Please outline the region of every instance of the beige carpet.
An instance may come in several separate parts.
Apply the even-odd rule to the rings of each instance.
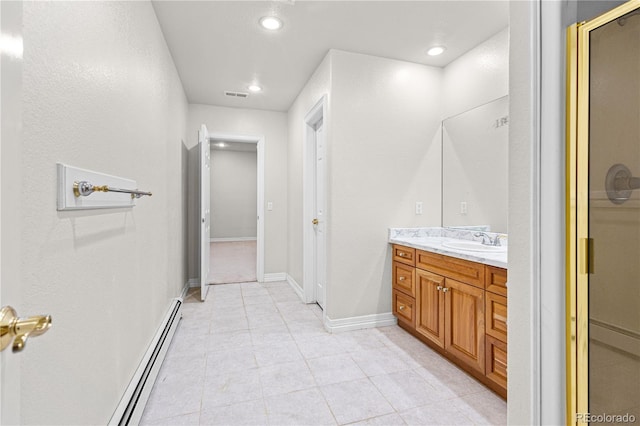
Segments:
[[[210,270],[207,283],[214,284],[252,282],[256,281],[256,241],[240,241],[238,242],[218,242],[210,243]]]

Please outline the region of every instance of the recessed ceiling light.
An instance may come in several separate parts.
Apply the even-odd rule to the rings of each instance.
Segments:
[[[258,85],[254,84],[248,86],[248,90],[252,92],[260,92],[262,89],[262,87]]]
[[[226,147],[226,144],[224,142],[220,142],[216,144],[216,146],[222,148]]]
[[[436,46],[431,48],[427,51],[427,54],[430,56],[436,56],[441,54],[446,50],[445,47],[440,46]]]
[[[278,30],[282,28],[283,24],[282,20],[277,17],[273,16],[265,16],[260,19],[259,22],[262,27],[268,30]]]

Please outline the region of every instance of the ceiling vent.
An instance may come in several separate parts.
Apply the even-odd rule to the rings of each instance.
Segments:
[[[226,96],[240,98],[246,98],[250,95],[248,93],[242,92],[228,91],[226,91],[224,92]]]

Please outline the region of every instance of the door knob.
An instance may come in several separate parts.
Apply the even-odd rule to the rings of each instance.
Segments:
[[[319,220],[316,218],[315,217],[312,221],[313,226],[314,225],[318,225],[319,224]]]
[[[24,318],[18,318],[16,311],[10,306],[4,306],[0,311],[0,351],[4,350],[13,340],[12,352],[20,352],[25,347],[26,341],[29,337],[35,337],[45,333],[52,325],[51,315],[41,315]]]

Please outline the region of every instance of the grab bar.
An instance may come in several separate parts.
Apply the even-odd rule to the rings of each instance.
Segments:
[[[90,183],[86,181],[82,181],[78,182],[76,181],[73,185],[73,192],[76,197],[84,196],[88,196],[95,192],[111,192],[126,193],[131,194],[131,198],[139,198],[142,196],[152,196],[152,193],[143,191],[117,188],[111,187],[107,185],[95,186]]]

